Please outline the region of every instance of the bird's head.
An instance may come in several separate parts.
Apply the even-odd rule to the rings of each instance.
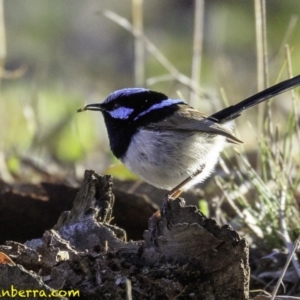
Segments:
[[[109,95],[105,101],[101,103],[89,104],[78,110],[78,112],[89,110],[102,112],[105,122],[109,138],[111,149],[117,158],[122,157],[126,152],[131,140],[139,129],[154,123],[165,119],[179,109],[177,104],[184,104],[183,100],[178,100],[169,99],[165,94],[142,88],[127,88],[115,91]]]
[[[87,110],[97,111],[101,111],[106,119],[114,119],[117,121],[126,120],[127,123],[131,123],[137,121],[141,118],[155,111],[165,109],[175,104],[184,103],[184,100],[178,100],[169,99],[165,94],[158,92],[152,91],[148,89],[140,88],[127,88],[115,91],[108,96],[105,101],[101,103],[89,104],[82,108],[77,111],[80,112]]]

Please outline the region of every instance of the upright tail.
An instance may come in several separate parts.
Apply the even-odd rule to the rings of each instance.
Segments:
[[[300,85],[300,75],[295,77],[281,82],[258,93],[242,101],[235,105],[230,106],[217,112],[208,117],[219,123],[224,123],[240,116],[243,111],[249,108],[269,99],[275,96],[293,88]]]

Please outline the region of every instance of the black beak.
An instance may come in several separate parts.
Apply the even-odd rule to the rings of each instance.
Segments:
[[[101,112],[105,111],[105,110],[102,104],[100,103],[96,103],[94,104],[90,104],[86,105],[82,108],[78,109],[77,112],[82,112],[87,110],[96,111],[101,111]]]

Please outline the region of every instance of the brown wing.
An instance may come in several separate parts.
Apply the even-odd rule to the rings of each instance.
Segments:
[[[209,133],[217,135],[221,135],[226,137],[228,142],[239,144],[243,142],[237,138],[228,130],[224,126],[217,123],[208,118],[200,112],[190,107],[184,105],[182,110],[177,111],[170,117],[160,122],[153,124],[144,127],[150,130],[165,130],[174,131],[172,130],[181,131],[196,131],[205,133]]]

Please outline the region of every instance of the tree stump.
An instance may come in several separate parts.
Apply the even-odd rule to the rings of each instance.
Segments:
[[[52,230],[46,231],[42,239],[31,240],[23,245],[11,242],[5,246],[0,246],[0,250],[10,256],[14,262],[39,273],[50,288],[66,290],[75,289],[80,291],[80,296],[84,299],[196,299],[240,300],[249,299],[249,284],[248,245],[230,226],[220,226],[212,219],[207,218],[193,206],[186,206],[184,200],[178,198],[167,205],[163,216],[156,212],[149,220],[149,229],[144,232],[144,241],[126,241],[126,231],[111,224],[113,219],[114,196],[112,192],[112,176],[98,176],[94,171],[86,171],[82,185],[76,197],[72,210],[63,213]],[[134,219],[127,221],[134,223]]]

